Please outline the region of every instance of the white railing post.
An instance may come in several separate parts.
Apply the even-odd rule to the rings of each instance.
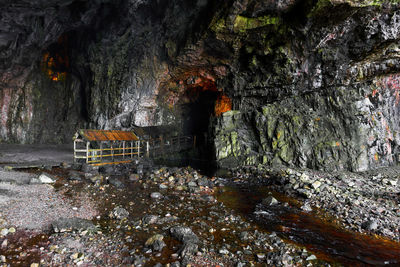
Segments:
[[[87,142],[86,145],[86,163],[88,163],[89,159],[89,144],[91,143]]]

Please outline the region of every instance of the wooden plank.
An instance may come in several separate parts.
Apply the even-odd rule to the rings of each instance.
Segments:
[[[104,165],[119,164],[130,163],[133,161],[129,160],[125,160],[127,161],[112,162],[104,162],[92,164],[90,165],[94,166],[100,166]]]

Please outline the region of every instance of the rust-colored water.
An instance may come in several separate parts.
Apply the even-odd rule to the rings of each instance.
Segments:
[[[270,232],[276,232],[283,238],[289,241],[305,247],[319,258],[332,262],[337,262],[347,266],[400,266],[400,243],[389,240],[370,236],[346,230],[331,222],[321,219],[313,213],[302,212],[298,207],[296,200],[290,199],[274,192],[273,196],[282,202],[288,202],[290,206],[286,207],[281,205],[271,206],[267,208],[262,212],[257,215],[254,214],[255,206],[264,198],[268,195],[268,187],[242,188],[226,187],[217,194],[218,200],[223,202],[226,206],[235,210],[256,223],[260,228]]]

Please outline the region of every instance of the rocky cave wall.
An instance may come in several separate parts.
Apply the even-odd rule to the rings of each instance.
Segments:
[[[206,91],[215,97],[215,112],[209,111],[208,144],[213,150],[213,159],[222,167],[250,164],[280,164],[329,170],[344,169],[358,171],[394,164],[399,160],[400,20],[399,1],[303,0],[283,0],[189,1],[51,1],[2,1],[0,44],[1,49],[0,138],[3,142],[67,142],[78,127],[130,129],[134,125],[142,126],[174,124],[177,132],[181,131],[190,114],[187,109]],[[225,107],[219,112],[217,107]]]

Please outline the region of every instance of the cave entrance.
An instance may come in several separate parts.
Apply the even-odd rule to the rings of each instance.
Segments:
[[[213,145],[212,140],[209,135],[210,131],[210,123],[213,118],[219,116],[223,113],[232,109],[232,104],[230,98],[224,94],[221,90],[216,87],[214,80],[208,80],[201,80],[201,82],[191,84],[187,88],[186,93],[186,97],[190,101],[184,106],[183,116],[184,134],[189,135],[196,136],[196,148],[199,153],[200,160],[210,162],[214,160],[213,149]]]

